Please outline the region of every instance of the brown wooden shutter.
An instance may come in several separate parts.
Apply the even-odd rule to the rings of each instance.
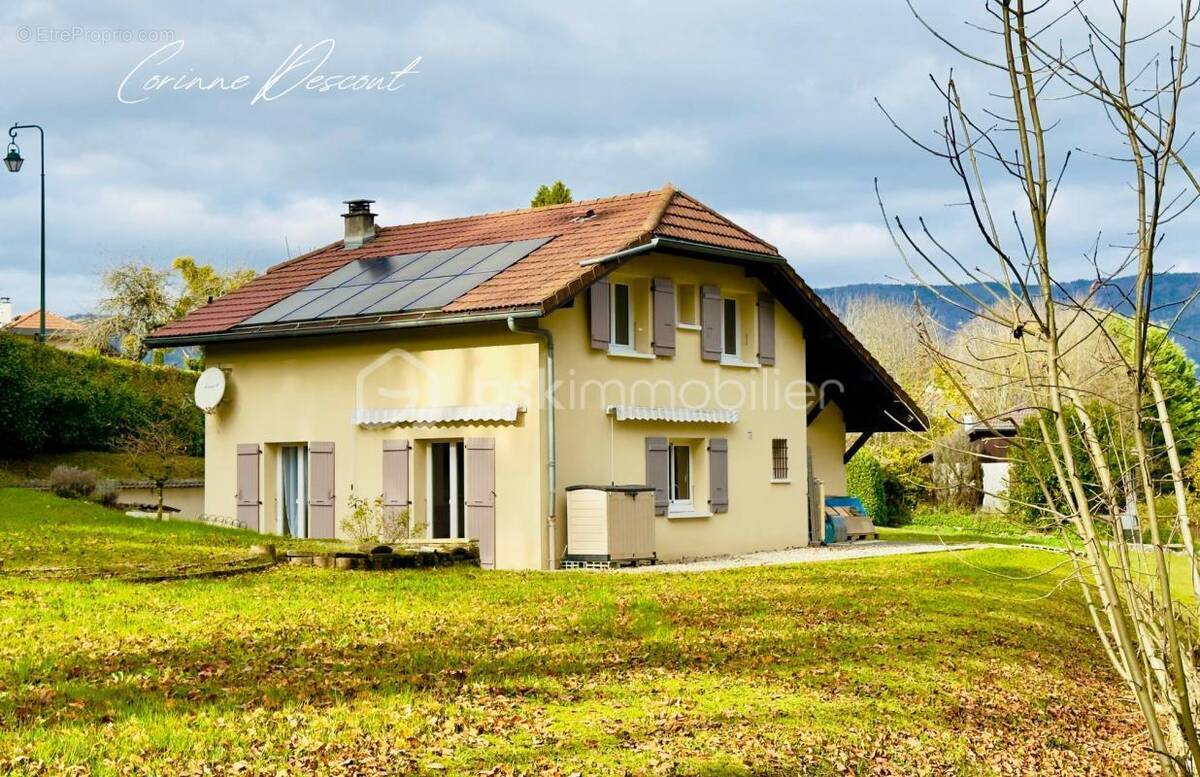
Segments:
[[[335,537],[335,487],[334,442],[309,442],[309,538],[328,539]]]
[[[610,303],[610,282],[606,279],[601,279],[593,284],[590,288],[590,320],[591,342],[592,349],[608,350],[611,336],[610,316],[611,312]]]
[[[409,477],[410,445],[409,440],[384,440],[382,458],[382,493],[385,511],[394,516],[409,507],[411,501]]]
[[[665,356],[674,356],[676,339],[675,334],[676,303],[675,298],[675,289],[673,281],[668,278],[655,278],[652,283],[653,295],[653,350],[656,355]]]
[[[241,525],[252,531],[260,531],[260,508],[261,504],[260,487],[260,460],[261,450],[258,444],[238,444],[236,462],[236,518]]]
[[[703,360],[710,361],[720,361],[722,353],[722,324],[723,306],[719,290],[716,286],[706,285],[701,287],[701,355]]]
[[[646,485],[654,486],[655,515],[667,515],[669,500],[669,446],[667,438],[659,437],[647,437],[645,441],[646,445]]]
[[[495,442],[493,438],[466,438],[464,443],[465,495],[466,527],[467,537],[478,540],[480,567],[488,569],[495,567],[495,499],[496,495],[495,460]]]
[[[761,365],[775,365],[775,328],[774,299],[768,294],[763,293],[758,296],[758,360]]]
[[[727,438],[710,438],[708,446],[710,471],[709,472],[710,496],[709,500],[710,508],[713,513],[723,513],[728,511],[729,507],[728,448]]]

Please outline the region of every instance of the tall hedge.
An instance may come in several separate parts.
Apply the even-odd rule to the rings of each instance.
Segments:
[[[846,465],[847,488],[849,495],[856,497],[861,501],[874,522],[886,526],[892,518],[888,509],[884,470],[879,461],[867,451],[860,450]]]
[[[124,436],[150,422],[164,418],[194,456],[203,453],[203,415],[191,401],[196,374],[171,368],[147,366],[104,357],[65,351],[11,335],[0,335],[0,455],[18,457],[44,451],[64,451],[80,449],[104,450],[117,448]]]

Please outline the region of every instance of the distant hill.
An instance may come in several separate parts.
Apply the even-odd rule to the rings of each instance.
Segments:
[[[931,289],[915,284],[855,284],[816,290],[834,310],[841,310],[851,299],[873,297],[910,305],[916,298],[941,324],[956,330],[971,317],[968,313],[941,299]],[[1159,323],[1170,323],[1179,312],[1182,305],[1200,286],[1200,273],[1167,273],[1154,278],[1153,300],[1156,310],[1155,320]],[[1173,329],[1174,337],[1194,361],[1200,363],[1200,299],[1187,307]],[[1133,312],[1122,294],[1129,294],[1135,279],[1131,276],[1117,279],[1100,291],[1095,298],[1095,305],[1127,314]],[[1067,293],[1074,299],[1085,298],[1093,281],[1089,278],[1064,283],[1065,291],[1055,296],[1062,297]],[[937,293],[970,307],[971,303],[962,292],[951,286],[936,286]],[[979,297],[986,298],[987,292],[981,283],[966,286]],[[1003,289],[998,283],[994,288]]]

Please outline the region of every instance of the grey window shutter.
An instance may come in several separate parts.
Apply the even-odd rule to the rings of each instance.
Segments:
[[[758,298],[758,360],[760,364],[771,366],[775,364],[775,328],[774,299],[769,294],[761,293]]]
[[[486,569],[495,568],[495,500],[496,496],[495,461],[495,442],[493,438],[468,438],[464,440],[465,504],[467,537],[478,540],[480,567]]]
[[[723,307],[719,290],[716,286],[706,285],[701,287],[701,355],[703,360],[710,361],[720,361],[722,352],[722,344],[721,340]]]
[[[382,493],[385,510],[394,515],[407,508],[411,502],[409,476],[410,444],[408,440],[384,440],[382,458]]]
[[[728,447],[727,438],[710,438],[708,446],[710,471],[709,473],[710,491],[709,507],[713,513],[726,513],[729,508]]]
[[[674,356],[676,339],[675,334],[675,321],[676,313],[675,290],[673,281],[668,278],[654,278],[653,283],[653,350],[656,355],[665,356]]]
[[[316,539],[329,539],[335,537],[335,487],[334,442],[309,442],[309,537]]]
[[[611,310],[610,305],[610,282],[606,279],[601,279],[593,284],[590,288],[590,321],[591,343],[592,348],[602,350],[608,350],[611,336],[610,323]]]
[[[646,485],[654,486],[655,515],[667,515],[669,500],[669,446],[667,438],[659,437],[646,437]]]
[[[261,450],[258,444],[238,444],[237,448],[236,469],[236,517],[239,523],[251,531],[260,531],[260,479],[259,475]]]

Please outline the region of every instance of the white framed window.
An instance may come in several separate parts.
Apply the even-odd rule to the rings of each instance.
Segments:
[[[685,443],[669,443],[669,512],[694,512],[692,465],[692,445]]]
[[[722,352],[723,356],[733,360],[740,360],[740,329],[741,325],[739,317],[738,302],[735,298],[722,298]]]
[[[634,346],[635,327],[634,316],[634,309],[631,286],[626,283],[619,283],[613,282],[611,286],[611,322],[610,347],[617,350],[632,350]]]

